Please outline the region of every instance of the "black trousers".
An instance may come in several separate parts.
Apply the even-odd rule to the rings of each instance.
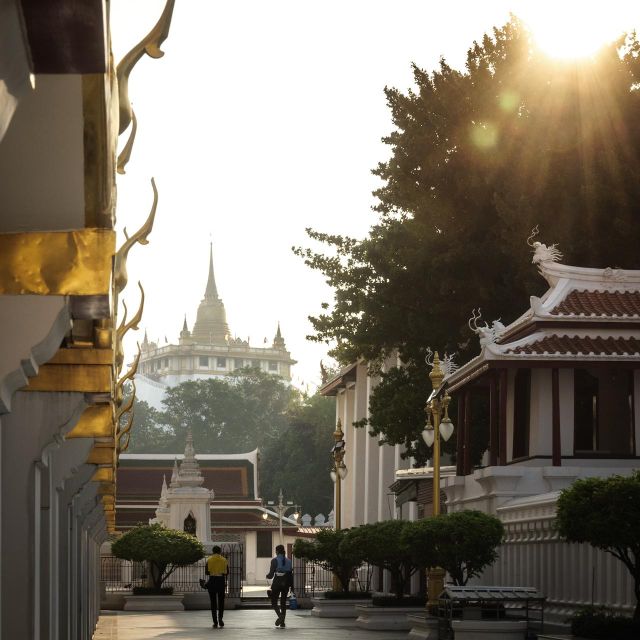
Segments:
[[[223,619],[225,594],[225,576],[211,576],[208,585],[208,590],[210,599],[212,618],[214,623],[217,623]]]
[[[289,590],[289,586],[280,586],[274,581],[271,590],[271,604],[278,617],[284,620],[286,615],[286,598]]]

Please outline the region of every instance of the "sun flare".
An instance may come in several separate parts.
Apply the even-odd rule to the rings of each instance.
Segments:
[[[636,2],[596,1],[583,0],[576,2],[569,0],[557,0],[553,2],[526,2],[520,11],[520,17],[529,28],[537,45],[549,56],[564,59],[574,59],[588,57],[594,54],[604,45],[616,39],[623,33],[631,30],[640,23],[640,8]]]

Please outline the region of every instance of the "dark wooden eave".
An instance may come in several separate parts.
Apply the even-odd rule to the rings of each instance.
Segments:
[[[33,74],[101,74],[107,71],[106,41],[107,37],[107,22],[106,9],[102,0],[19,0],[31,59]]]
[[[335,396],[340,390],[345,388],[348,383],[355,382],[358,363],[355,362],[345,367],[333,378],[326,383],[319,389],[319,393],[324,396]]]

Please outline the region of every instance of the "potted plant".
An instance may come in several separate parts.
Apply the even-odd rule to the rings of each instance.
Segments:
[[[163,584],[177,567],[189,565],[204,557],[204,547],[195,537],[182,531],[166,528],[159,523],[138,526],[124,534],[112,544],[111,548],[113,555],[119,558],[131,561],[146,562],[149,569],[149,580],[152,586],[146,587],[135,587],[133,591],[134,596],[167,596],[173,593],[172,587],[163,588]],[[128,599],[124,609],[138,609],[138,605],[131,604]],[[150,601],[148,605],[163,608],[170,605],[160,606]],[[144,608],[149,606],[139,605]]]
[[[389,572],[391,579],[391,591],[395,600],[402,601],[410,577],[422,566],[424,545],[417,548],[407,535],[414,523],[402,520],[388,520],[371,524],[361,525],[350,530],[341,545],[343,552],[348,553],[359,552],[365,561],[371,564]],[[386,604],[391,604],[389,597],[383,598]],[[379,599],[374,596],[374,605]]]
[[[348,534],[348,529],[335,530],[331,529],[324,529],[319,531],[314,540],[296,539],[293,548],[293,553],[295,557],[315,562],[335,575],[342,592],[349,592],[350,581],[356,569],[361,565],[363,561],[361,552],[357,548],[345,547],[341,544]]]
[[[429,545],[413,546],[406,534],[414,527],[412,522],[401,520],[389,520],[376,523],[364,525],[351,529],[341,545],[342,549],[358,549],[366,561],[389,573],[391,580],[391,594],[374,594],[370,604],[356,606],[357,618],[356,625],[361,628],[376,630],[409,630],[407,614],[420,611],[424,606],[424,596],[412,596],[406,595],[409,579],[422,566],[419,560],[424,562],[424,554]]]
[[[334,574],[339,589],[325,592],[325,598],[311,598],[313,606],[311,614],[318,617],[356,617],[355,604],[369,602],[370,592],[350,591],[351,578],[363,562],[361,552],[356,548],[344,547],[342,543],[348,535],[349,530],[324,529],[319,531],[314,540],[296,539],[293,548],[293,553],[296,558],[314,562]]]

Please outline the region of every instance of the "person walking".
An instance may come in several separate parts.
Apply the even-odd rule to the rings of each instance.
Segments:
[[[279,545],[275,547],[276,555],[271,561],[269,574],[265,575],[267,579],[272,579],[271,590],[271,604],[277,615],[275,626],[285,629],[286,605],[286,600],[289,590],[293,591],[293,578],[292,563],[290,559],[286,557],[284,545]]]
[[[207,560],[205,570],[205,574],[209,576],[206,586],[209,593],[211,610],[213,621],[213,628],[224,627],[223,619],[226,581],[228,574],[228,563],[227,559],[220,555],[221,549],[218,545],[212,547],[212,554]]]

